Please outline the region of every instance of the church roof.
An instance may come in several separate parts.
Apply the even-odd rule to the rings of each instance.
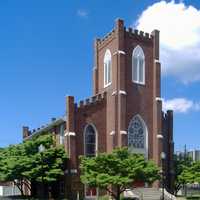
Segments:
[[[57,118],[52,118],[49,124],[48,122],[47,124],[40,127],[41,128],[33,129],[34,130],[30,131],[30,135],[24,139],[26,140],[31,139],[33,137],[41,134],[42,133],[50,131],[52,128],[65,122],[66,122],[66,116],[64,116]]]

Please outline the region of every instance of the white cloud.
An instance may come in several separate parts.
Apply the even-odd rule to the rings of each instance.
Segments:
[[[174,110],[174,112],[181,113],[186,113],[190,111],[200,111],[200,102],[195,102],[191,100],[189,100],[185,98],[173,98],[175,99],[167,100],[163,100],[163,109],[164,111],[169,110]]]
[[[86,18],[88,17],[88,12],[86,10],[80,9],[77,11],[77,14],[79,17]]]
[[[161,53],[162,71],[163,75],[171,75],[177,78],[182,82],[187,83],[200,80],[200,10],[199,10],[192,6],[186,6],[183,2],[177,3],[174,1],[169,2],[163,1],[154,4],[142,12],[134,26],[135,27],[140,30],[144,30],[146,32],[150,32],[154,29],[160,30]]]

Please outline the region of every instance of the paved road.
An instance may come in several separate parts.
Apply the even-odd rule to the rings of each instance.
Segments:
[[[0,200],[34,200],[32,199],[25,198],[27,199],[24,198],[14,197],[1,197],[0,195]],[[36,200],[36,199],[35,198],[35,200]]]

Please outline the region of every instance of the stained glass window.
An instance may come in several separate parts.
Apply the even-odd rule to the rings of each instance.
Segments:
[[[88,156],[95,156],[96,154],[96,133],[94,127],[92,125],[88,125],[86,128],[85,133],[85,155]]]
[[[128,143],[129,147],[131,147],[139,149],[144,149],[145,147],[145,135],[146,135],[145,131],[146,131],[142,121],[139,116],[135,116],[131,121],[129,125],[128,132]]]

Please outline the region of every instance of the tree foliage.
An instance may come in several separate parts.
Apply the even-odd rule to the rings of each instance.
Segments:
[[[0,150],[0,181],[12,181],[18,186],[23,194],[22,185],[25,184],[31,189],[30,185],[27,183],[32,181],[41,182],[49,184],[56,181],[60,176],[64,175],[64,165],[66,161],[67,157],[65,153],[64,148],[61,146],[56,147],[53,140],[52,136],[48,134],[45,134],[38,137],[33,138],[32,140],[28,140],[23,143],[16,145],[10,146],[6,148]],[[41,144],[45,147],[45,151],[40,153],[38,152],[38,148]]]
[[[142,181],[147,183],[151,183],[159,178],[159,170],[157,166],[151,161],[147,161],[142,155],[130,153],[127,148],[123,148],[119,149],[115,149],[111,154],[102,153],[95,157],[84,157],[86,156],[81,157],[81,162],[80,166],[81,172],[81,179],[83,183],[91,187],[96,187],[101,188],[107,190],[112,197],[118,200],[120,198],[120,194],[126,190],[127,188],[132,187],[135,181]]]
[[[179,180],[185,183],[189,183],[192,184],[196,183],[200,184],[200,161],[196,162],[194,162],[190,165],[192,166],[185,167],[181,174],[180,173]]]
[[[175,155],[174,156],[174,162],[175,178],[174,184],[175,196],[181,188],[183,186],[187,183],[187,182],[185,178],[185,174],[183,172],[187,169],[191,167],[192,163],[192,161],[190,157],[185,154],[183,157]]]

